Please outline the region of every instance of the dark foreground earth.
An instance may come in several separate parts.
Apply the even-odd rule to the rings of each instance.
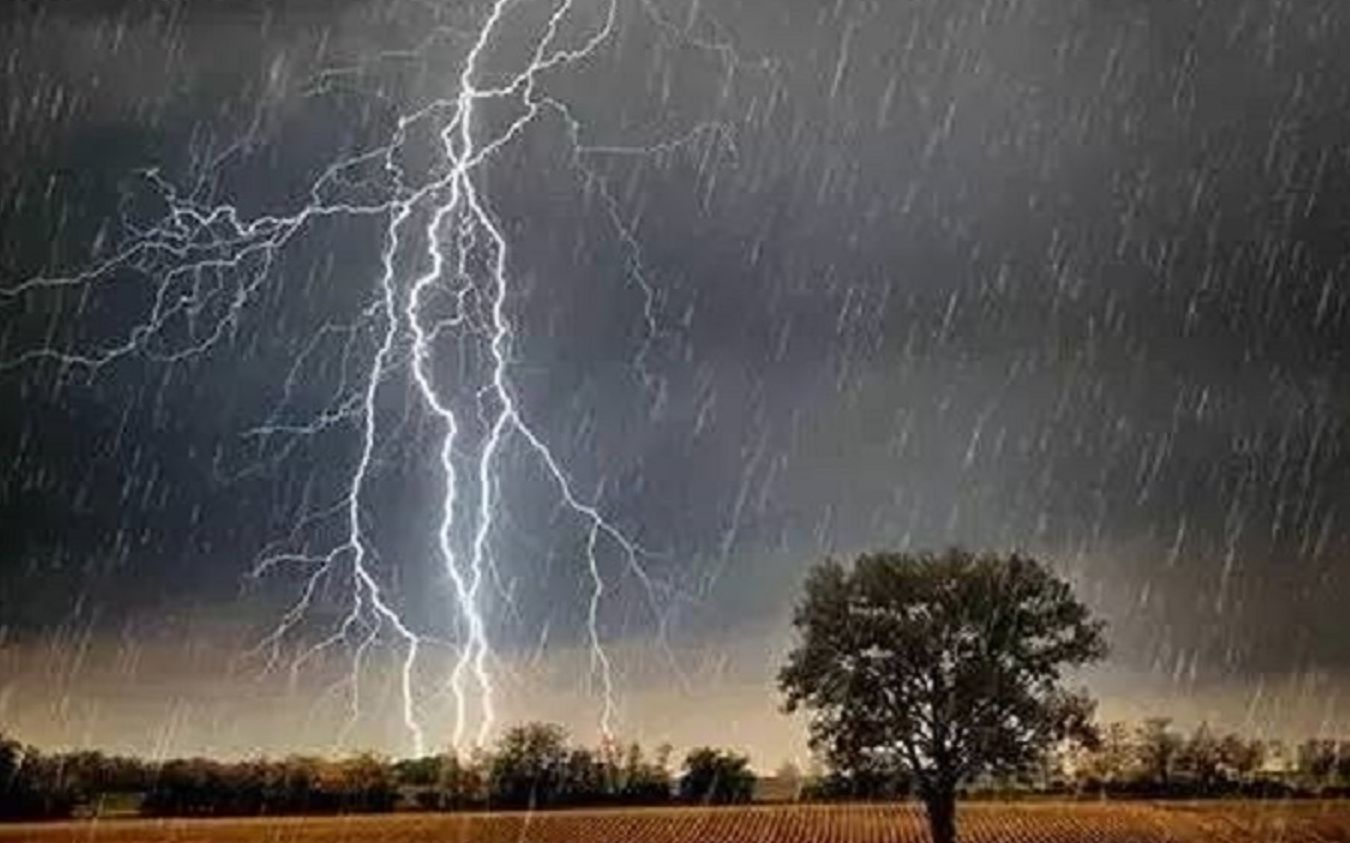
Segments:
[[[763,843],[921,843],[928,839],[922,810],[912,805],[848,805],[844,806],[762,806],[723,808],[625,809],[539,813],[405,814],[375,816],[201,820],[111,820],[0,826],[0,843],[285,843],[292,841],[420,843]],[[960,815],[961,840],[973,843],[1190,843],[1195,840],[1234,843],[1350,843],[1350,802],[1226,802],[1208,803],[985,803],[963,806]]]

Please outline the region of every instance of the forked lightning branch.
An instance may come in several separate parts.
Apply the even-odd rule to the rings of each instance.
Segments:
[[[586,535],[580,563],[590,584],[586,637],[604,737],[616,727],[616,681],[598,618],[608,588],[600,563],[601,552],[615,552],[646,592],[650,610],[660,613],[662,586],[647,574],[644,548],[605,515],[592,490],[582,489],[525,413],[513,378],[512,247],[480,175],[485,166],[549,114],[559,119],[572,164],[600,193],[605,214],[627,254],[624,261],[632,294],[641,298],[645,338],[635,360],[640,368],[657,329],[657,301],[634,233],[592,162],[601,157],[666,155],[696,143],[730,143],[730,129],[720,122],[703,122],[657,144],[632,146],[594,142],[572,108],[547,90],[547,78],[593,59],[615,41],[621,11],[617,0],[583,9],[577,0],[553,2],[545,25],[530,34],[510,25],[511,9],[536,0],[496,0],[481,17],[446,95],[402,113],[385,142],[330,164],[309,188],[307,202],[289,214],[248,216],[230,201],[204,200],[153,170],[144,174],[167,210],[153,226],[130,226],[109,256],[74,274],[36,277],[0,291],[0,304],[12,305],[69,288],[93,288],[129,271],[151,286],[148,310],[122,338],[94,347],[41,342],[0,360],[5,369],[44,362],[93,374],[134,355],[170,364],[224,350],[267,286],[286,283],[282,253],[319,220],[341,217],[379,219],[383,237],[371,304],[349,324],[325,324],[285,378],[287,393],[329,334],[354,332],[356,324],[375,325],[375,348],[349,388],[324,411],[301,423],[271,419],[246,433],[256,437],[307,437],[340,428],[353,430],[355,457],[342,491],[295,526],[296,536],[319,521],[340,523],[337,541],[319,550],[279,540],[258,558],[250,573],[261,578],[282,567],[303,572],[293,601],[253,651],[270,670],[285,666],[296,675],[329,650],[349,654],[350,674],[343,682],[352,723],[360,713],[362,672],[376,644],[393,644],[399,653],[399,706],[413,752],[447,739],[456,747],[484,744],[494,726],[494,650],[483,608],[494,574],[493,535],[508,501],[498,494],[506,449],[522,448],[542,467],[559,500]],[[430,641],[401,608],[370,535],[369,483],[382,437],[397,435],[382,424],[376,407],[391,373],[401,366],[414,384],[421,410],[436,423],[441,487],[434,545],[451,589],[458,637],[447,686],[454,699],[453,727],[448,736],[427,728],[418,668]],[[438,366],[437,342],[450,332],[480,346],[486,362],[481,383],[449,390]],[[636,11],[662,32],[733,65],[742,62],[728,44],[689,37],[649,0],[639,0]],[[321,593],[336,586],[344,596],[341,619],[318,636],[301,634]],[[503,39],[532,38],[524,65],[506,74],[488,72],[486,58]],[[416,179],[402,160],[415,134],[432,130],[439,162]],[[483,112],[489,105],[510,105],[517,116],[496,126]],[[169,326],[210,316],[184,343]],[[379,184],[373,196],[350,189],[351,184]],[[464,442],[470,418],[477,442]],[[204,275],[227,282],[203,286]]]

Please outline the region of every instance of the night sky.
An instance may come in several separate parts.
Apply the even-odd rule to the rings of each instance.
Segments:
[[[601,542],[598,631],[613,661],[620,732],[647,740],[743,745],[765,766],[803,751],[800,726],[778,713],[772,685],[805,569],[825,557],[881,548],[1026,549],[1057,566],[1111,625],[1112,659],[1087,678],[1111,717],[1164,712],[1270,735],[1350,730],[1350,50],[1350,12],[1340,0],[839,0],[620,0],[613,34],[585,59],[544,74],[539,86],[577,121],[546,109],[472,176],[508,242],[511,393],[578,493],[639,546],[646,585],[614,543]],[[0,406],[0,725],[38,744],[220,754],[361,746],[408,753],[393,682],[403,647],[387,627],[364,649],[362,631],[291,673],[291,660],[339,626],[352,598],[344,575],[329,578],[270,663],[264,643],[304,589],[306,566],[282,565],[250,577],[268,553],[314,553],[342,540],[338,505],[359,459],[363,420],[351,412],[381,341],[379,277],[389,215],[320,217],[261,262],[176,276],[170,294],[200,302],[141,332],[171,262],[119,267],[82,285],[11,288],[97,266],[165,218],[165,191],[205,206],[233,205],[242,219],[296,214],[330,164],[387,142],[401,115],[455,94],[488,4],[418,0],[99,2],[6,2],[0,22]],[[545,717],[594,739],[598,691],[588,650],[588,523],[563,504],[538,455],[518,434],[505,443],[493,479],[490,573],[482,595],[502,722]],[[427,643],[416,673],[417,708],[435,745],[449,740],[447,674],[465,634],[435,544],[442,503],[441,429],[411,379],[408,331],[398,332],[375,399],[376,440],[360,507],[370,567],[397,612]],[[437,335],[436,386],[464,409],[464,509],[480,505],[472,467],[495,407],[485,393],[489,324],[481,286],[469,296],[470,319]],[[482,78],[505,79],[526,62],[557,3],[516,0],[481,62]],[[420,124],[399,145],[400,162],[413,181],[438,172],[434,132]],[[353,203],[388,193],[388,173],[362,166],[324,193]],[[558,36],[574,48],[604,20],[605,2],[578,0]],[[400,305],[425,262],[417,245],[393,267]],[[66,363],[34,351],[93,354],[135,341],[100,367]],[[483,106],[484,134],[516,119],[509,102]],[[429,322],[449,317],[451,295],[428,304]]]

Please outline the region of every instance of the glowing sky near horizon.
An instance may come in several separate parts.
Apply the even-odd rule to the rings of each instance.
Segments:
[[[616,731],[649,741],[741,743],[766,765],[802,752],[800,730],[777,712],[772,679],[801,577],[813,561],[875,547],[1021,548],[1051,560],[1112,625],[1113,658],[1090,678],[1109,714],[1166,709],[1272,735],[1345,729],[1350,646],[1340,617],[1350,597],[1350,252],[1346,223],[1350,13],[1334,2],[1108,3],[1092,0],[864,2],[620,2],[612,39],[539,84],[569,111],[543,113],[473,175],[509,248],[512,394],[585,503],[641,547],[645,583],[613,542],[596,559],[607,587],[595,621],[613,665]],[[352,406],[382,338],[366,314],[378,297],[387,217],[323,219],[288,241],[238,321],[208,353],[167,362],[165,349],[204,333],[189,322],[94,372],[33,358],[0,370],[0,727],[37,742],[163,752],[242,752],[358,746],[408,753],[397,679],[407,643],[385,627],[360,665],[360,714],[351,719],[347,686],[359,632],[292,675],[250,655],[304,590],[303,571],[249,575],[288,539],[312,550],[343,541],[342,527],[306,517],[342,499],[363,440]],[[6,7],[0,106],[0,287],[93,265],[161,207],[141,170],[257,217],[295,213],[328,165],[385,142],[399,118],[456,90],[490,2],[121,2]],[[602,714],[588,630],[594,582],[586,561],[590,522],[565,504],[539,455],[517,436],[496,463],[495,525],[482,601],[502,721],[560,719],[589,741]],[[438,548],[443,427],[418,391],[404,331],[372,404],[379,430],[359,506],[380,591],[425,642],[413,680],[429,746],[448,743],[456,721],[447,682],[466,634]],[[0,361],[18,361],[34,347],[106,347],[144,316],[147,286],[129,282],[87,291],[35,291],[0,298]],[[480,442],[500,404],[483,401],[484,303],[457,312],[449,295],[428,304],[431,321],[474,314],[438,337],[433,370],[467,415],[466,442]],[[516,74],[559,4],[518,0],[482,62],[484,80]],[[285,643],[287,661],[342,623],[351,593],[327,583]],[[406,172],[435,174],[436,131],[419,125],[399,149]],[[370,202],[388,187],[378,168],[349,172],[342,198]],[[601,21],[605,3],[586,0],[560,36],[574,47]],[[314,436],[256,436],[261,427],[308,424],[338,411]],[[402,292],[427,267],[420,246],[393,270]],[[485,137],[520,116],[496,101],[481,111]],[[578,167],[573,118],[597,153]],[[479,279],[493,255],[480,249],[469,259]],[[453,539],[471,550],[471,525]]]

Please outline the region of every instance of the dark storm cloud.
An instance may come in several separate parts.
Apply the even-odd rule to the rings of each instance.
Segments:
[[[1063,563],[1115,624],[1118,664],[1163,676],[1240,679],[1316,668],[1350,676],[1350,645],[1336,625],[1350,591],[1350,297],[1346,280],[1350,55],[1343,49],[1350,13],[1327,2],[745,2],[695,12],[675,2],[658,6],[705,37],[730,33],[746,65],[733,72],[700,51],[666,47],[641,14],[629,13],[614,52],[552,83],[588,123],[595,143],[648,143],[712,118],[737,122],[734,149],[707,140],[688,154],[597,162],[634,225],[658,298],[662,327],[649,357],[654,383],[637,376],[642,304],[623,273],[623,247],[561,147],[563,126],[548,118],[488,170],[497,210],[514,237],[521,402],[617,520],[659,551],[652,568],[685,593],[676,633],[692,642],[780,619],[810,561],[879,544],[1026,547]],[[14,635],[71,623],[154,625],[178,615],[272,619],[285,589],[240,584],[253,554],[331,491],[351,457],[351,441],[327,438],[274,464],[239,438],[276,404],[283,369],[313,328],[368,296],[379,233],[356,225],[316,231],[287,258],[287,287],[267,296],[231,347],[175,371],[140,361],[53,388],[49,372],[5,372],[2,435],[0,617]],[[126,171],[153,163],[182,176],[198,157],[244,135],[249,149],[220,185],[250,209],[287,207],[328,158],[378,137],[400,101],[443,94],[473,16],[431,4],[98,4],[9,14],[6,143],[3,265],[15,278],[76,260],[116,205]],[[584,604],[576,526],[560,518],[535,466],[517,459],[508,489],[519,509],[499,553],[518,584],[516,628],[498,630],[508,647],[527,647],[545,626],[566,641]],[[434,624],[440,591],[422,588],[436,478],[425,460],[434,434],[390,387],[388,419],[404,433],[381,454],[383,481],[372,511],[389,564],[418,614]],[[80,302],[7,304],[3,347],[67,329]],[[620,637],[651,632],[631,581],[608,621]],[[371,55],[416,44],[439,22],[447,43],[420,61]],[[346,68],[324,95],[310,95],[322,67]],[[128,307],[104,306],[110,324],[127,319]]]

